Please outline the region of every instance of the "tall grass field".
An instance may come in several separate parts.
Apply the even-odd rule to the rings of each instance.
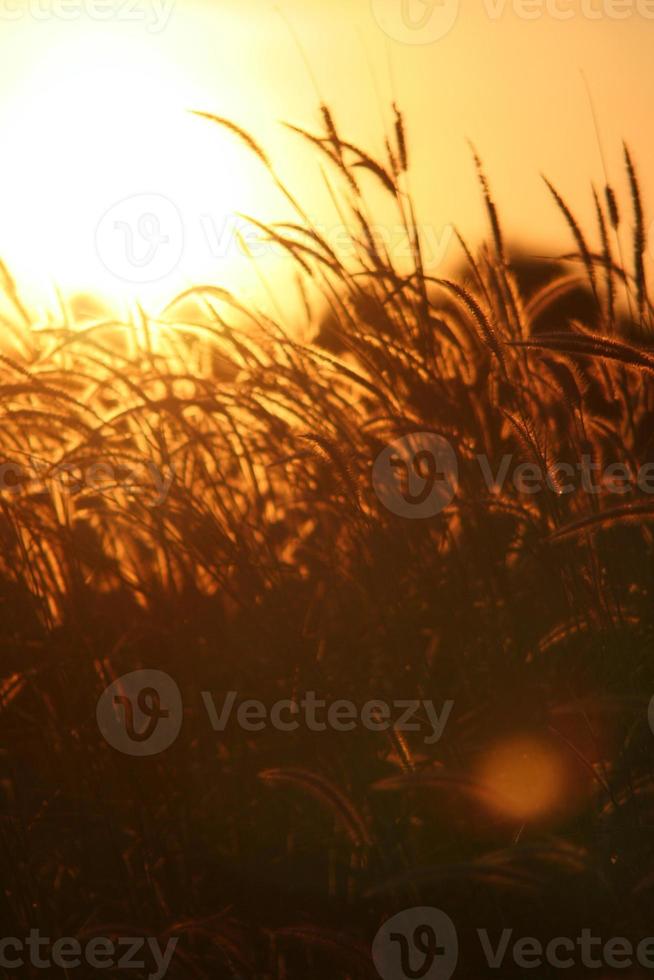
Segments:
[[[521,252],[503,236],[500,207],[477,157],[479,199],[488,216],[488,241],[477,249],[460,237],[460,265],[449,279],[428,272],[406,179],[411,143],[398,108],[383,160],[348,141],[324,104],[315,130],[290,137],[311,142],[355,247],[344,260],[273,170],[264,148],[227,119],[205,119],[248,146],[295,209],[295,220],[256,230],[294,263],[306,303],[303,332],[209,283],[180,295],[158,316],[76,318],[63,299],[58,323],[38,324],[3,267],[0,367],[0,731],[3,936],[145,936],[179,940],[167,975],[174,980],[359,980],[380,975],[371,948],[384,922],[403,910],[435,906],[457,923],[460,977],[486,976],[476,930],[533,937],[624,936],[635,943],[654,934],[654,739],[647,712],[654,689],[654,316],[646,275],[646,224],[635,163],[625,148],[624,192],[595,189],[596,226],[581,228],[563,187],[549,190],[571,241],[568,254],[546,258]],[[142,756],[115,748],[97,723],[102,693],[135,671],[163,672],[180,694],[180,732],[161,752]],[[284,722],[306,696],[358,706],[354,727],[255,725],[212,725],[208,691],[218,712],[229,691],[270,708],[285,700]],[[399,267],[374,231],[369,195],[387,194],[410,241],[411,267]],[[437,506],[417,514],[444,462],[424,452],[425,443],[451,449],[449,477]],[[383,725],[383,704],[420,700],[412,726]],[[392,464],[393,485],[379,479],[379,462],[400,446],[414,446],[421,458]],[[6,977],[86,976],[82,970],[26,965]],[[423,703],[432,703],[444,723],[436,739]],[[509,960],[496,976],[526,975]],[[125,976],[113,967],[88,976]]]

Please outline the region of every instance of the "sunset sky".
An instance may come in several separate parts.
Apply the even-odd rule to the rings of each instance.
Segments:
[[[424,4],[421,0],[404,0],[422,30],[402,28],[400,0],[287,0],[277,5],[266,0],[206,2],[66,0],[0,1],[0,123],[3,139],[0,191],[0,252],[29,299],[44,308],[54,306],[54,285],[68,293],[96,289],[117,304],[138,297],[154,307],[191,284],[207,280],[259,299],[260,275],[234,245],[228,215],[239,210],[269,221],[289,214],[258,163],[229,135],[186,111],[193,108],[229,117],[253,133],[317,221],[329,226],[337,221],[325,194],[316,156],[278,123],[284,120],[316,130],[320,96],[330,105],[346,136],[382,155],[381,119],[389,119],[394,96],[406,113],[412,161],[410,180],[432,268],[442,270],[459,257],[449,226],[454,222],[473,243],[486,230],[467,139],[475,144],[483,158],[507,230],[538,249],[568,248],[567,232],[539,176],[546,173],[585,221],[592,221],[589,181],[604,184],[601,156],[582,73],[586,74],[595,104],[610,180],[623,190],[622,137],[632,146],[648,201],[654,162],[649,103],[654,8],[627,0],[524,0]],[[125,282],[98,244],[98,230],[132,218],[111,209],[136,195],[145,195],[183,237],[156,271],[156,282]],[[261,267],[284,282],[277,259]],[[313,67],[310,75],[289,23]],[[392,221],[380,210],[379,223]]]
[[[601,978],[653,968],[654,820],[654,142],[652,131],[654,0],[0,0],[0,858],[3,870],[0,976],[113,976],[129,963],[150,980],[245,977],[279,980],[437,980],[552,976],[557,968]]]

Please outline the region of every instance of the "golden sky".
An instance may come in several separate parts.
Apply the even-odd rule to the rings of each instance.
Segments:
[[[236,247],[229,215],[238,210],[269,220],[288,215],[261,168],[231,137],[186,111],[194,108],[233,118],[268,149],[279,171],[327,229],[337,221],[324,193],[317,160],[279,121],[317,128],[319,91],[347,136],[372,151],[382,152],[381,123],[394,96],[406,112],[412,157],[411,184],[433,269],[442,271],[459,256],[449,228],[454,223],[473,242],[486,230],[467,139],[475,143],[484,161],[507,231],[539,250],[570,247],[566,231],[539,175],[545,173],[586,222],[593,220],[588,181],[604,182],[601,155],[581,71],[587,76],[596,109],[610,180],[623,190],[622,138],[632,146],[648,201],[654,157],[649,108],[654,44],[654,0],[369,0],[239,0],[0,0],[0,117],[3,179],[0,183],[0,252],[32,302],[53,306],[54,284],[69,292],[95,289],[120,302],[139,296],[153,306],[198,281],[210,281],[256,297],[260,276]],[[136,276],[123,276],[116,248],[128,244],[138,258]],[[148,267],[148,242],[168,238],[153,268]],[[311,75],[287,24],[291,23],[311,65]],[[271,261],[266,273],[284,279]],[[138,206],[147,220],[136,226]],[[391,220],[380,210],[379,223]]]

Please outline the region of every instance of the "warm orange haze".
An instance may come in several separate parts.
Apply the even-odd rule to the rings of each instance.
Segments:
[[[642,978],[654,970],[654,658],[654,345],[651,93],[654,0],[250,0],[0,0],[0,814],[0,979],[425,980],[575,976]]]
[[[605,0],[449,0],[436,4],[411,0],[415,22],[428,21],[424,30],[407,31],[395,0],[271,4],[174,0],[102,3],[91,0],[7,0],[2,4],[0,121],[6,144],[0,190],[0,251],[25,289],[44,309],[56,307],[55,285],[67,291],[102,291],[111,302],[139,298],[155,306],[200,280],[221,283],[263,301],[262,283],[238,244],[235,211],[266,220],[287,219],[288,212],[263,171],[234,141],[188,114],[194,108],[234,119],[267,147],[281,174],[338,245],[341,221],[326,193],[317,161],[280,122],[313,127],[319,98],[327,99],[345,133],[371,149],[381,149],[381,127],[394,97],[402,106],[414,144],[411,182],[431,270],[449,271],[462,257],[451,230],[454,224],[473,242],[484,232],[467,140],[474,142],[490,172],[509,235],[529,245],[556,250],[567,248],[564,225],[551,208],[539,174],[546,174],[577,202],[581,219],[593,214],[588,182],[620,181],[621,140],[627,139],[646,176],[654,159],[646,92],[651,76],[651,11],[646,3]],[[114,242],[96,244],[98,223],[116,204],[137,195],[158,195],[163,235],[169,222],[174,240],[155,264],[126,277],[114,250],[132,248],[146,260],[152,229],[135,227],[132,243],[119,231]],[[401,250],[401,234],[380,202],[377,220],[387,238]],[[582,71],[592,92],[607,171],[606,175]],[[269,256],[265,271],[289,280],[292,272]]]

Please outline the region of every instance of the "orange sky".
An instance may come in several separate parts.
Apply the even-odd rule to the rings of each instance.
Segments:
[[[194,107],[234,118],[269,148],[278,168],[326,228],[336,220],[324,196],[316,159],[277,123],[283,119],[312,128],[317,124],[318,87],[346,134],[372,150],[381,150],[380,117],[394,93],[407,114],[412,156],[411,184],[434,269],[443,269],[459,256],[449,228],[453,222],[473,241],[485,230],[467,139],[473,140],[482,155],[507,229],[539,250],[570,246],[564,226],[538,175],[547,174],[586,222],[592,219],[588,180],[603,184],[602,162],[581,71],[589,78],[611,180],[622,190],[621,138],[632,146],[648,199],[654,160],[649,113],[654,33],[654,0],[401,0],[283,0],[279,5],[299,36],[312,67],[315,86],[284,19],[268,0],[205,0],[0,0],[0,123],[4,137],[0,189],[0,251],[32,301],[52,306],[55,281],[66,291],[99,289],[121,303],[137,295],[152,306],[198,280],[213,281],[259,298],[259,278],[230,239],[229,213],[237,209],[268,219],[287,216],[258,165],[224,134],[184,111]],[[113,206],[142,194],[156,211],[162,198],[172,206],[161,219],[179,223],[181,239],[156,268],[156,282],[126,282],[99,236],[127,227],[134,214]],[[391,219],[380,210],[380,224]]]

